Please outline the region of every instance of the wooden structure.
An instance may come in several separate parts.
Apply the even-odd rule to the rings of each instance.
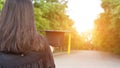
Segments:
[[[67,33],[69,34],[69,38],[68,41],[65,42],[68,42],[68,54],[70,54],[71,42],[71,35],[70,31],[66,31],[56,30],[47,30],[45,31],[46,35],[46,36],[50,45],[55,47],[59,47],[64,44],[64,34]]]

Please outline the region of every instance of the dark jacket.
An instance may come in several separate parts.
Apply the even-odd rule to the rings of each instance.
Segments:
[[[23,55],[19,54],[15,54],[9,53],[0,52],[0,68],[55,68],[54,60],[53,57],[52,53],[48,44],[45,44],[48,42],[44,42],[45,46],[44,44],[44,50],[42,51],[37,51],[39,52],[33,51],[31,51]],[[44,39],[43,41],[45,41]]]

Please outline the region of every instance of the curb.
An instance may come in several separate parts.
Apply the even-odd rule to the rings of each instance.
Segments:
[[[61,55],[68,54],[68,52],[59,52],[57,53],[53,53],[53,56],[57,56]],[[78,51],[71,51],[71,53],[69,54],[76,52]]]
[[[67,52],[60,52],[56,53],[53,53],[53,56],[57,56],[67,54]]]

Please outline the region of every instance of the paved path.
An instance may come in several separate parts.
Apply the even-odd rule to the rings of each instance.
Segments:
[[[71,55],[65,54],[63,54],[54,56],[56,65],[56,68],[120,68],[120,57],[119,56],[106,53],[102,52],[92,51],[77,51],[70,54]]]

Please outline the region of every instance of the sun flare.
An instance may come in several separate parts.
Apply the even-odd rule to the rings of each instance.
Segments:
[[[76,28],[79,33],[88,32],[86,31],[91,31],[94,27],[94,26],[93,22],[91,22],[87,20],[82,19],[84,20],[83,21],[75,24],[74,27]],[[82,22],[83,22],[83,23],[82,24]]]
[[[100,12],[103,12],[103,9],[101,7],[101,0],[68,0],[68,13],[75,23],[74,27],[76,28],[79,33],[80,33],[92,30],[94,27],[94,20],[96,19]]]

